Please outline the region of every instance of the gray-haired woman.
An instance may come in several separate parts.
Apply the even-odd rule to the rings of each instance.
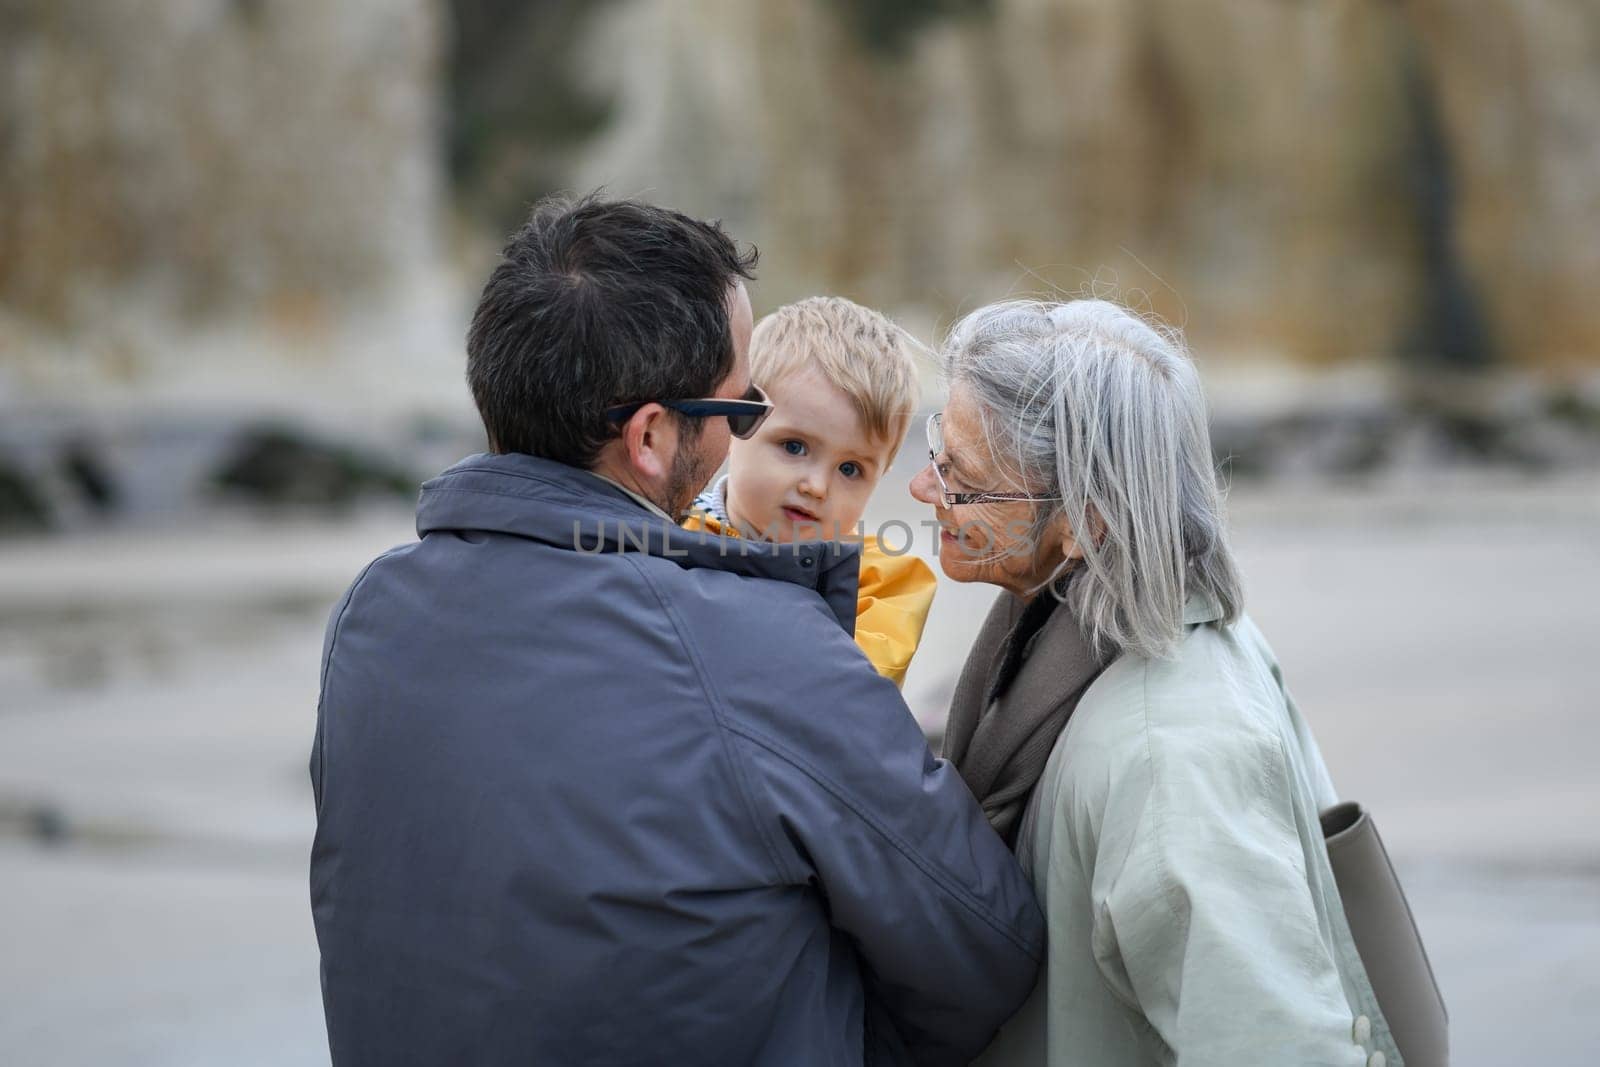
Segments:
[[[932,463],[912,483],[913,496],[934,506],[941,528],[940,565],[956,581],[988,582],[1002,589],[958,681],[944,749],[1029,872],[1049,924],[1049,958],[1035,992],[981,1062],[1112,1067],[1161,1064],[1394,1065],[1400,1060],[1354,946],[1323,843],[1317,813],[1336,798],[1311,733],[1285,689],[1271,650],[1242,610],[1240,579],[1227,542],[1199,380],[1178,339],[1111,302],[1085,300],[1060,303],[1008,302],[981,308],[955,325],[943,349],[950,400],[928,425]]]

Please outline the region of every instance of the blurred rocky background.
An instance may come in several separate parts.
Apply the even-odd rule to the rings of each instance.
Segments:
[[[462,378],[465,322],[499,244],[541,194],[599,187],[719,219],[763,252],[757,312],[814,292],[837,292],[890,311],[930,343],[961,312],[1006,295],[1111,294],[1182,326],[1204,372],[1254,613],[1274,642],[1345,791],[1380,812],[1455,1013],[1458,1064],[1591,1063],[1600,1045],[1590,1005],[1600,986],[1600,834],[1594,830],[1600,511],[1600,7],[1590,0],[363,0],[0,0],[0,944],[0,1047],[20,1063],[325,1063],[303,869],[311,817],[305,771],[322,615],[366,557],[407,536],[418,481],[483,444]],[[934,734],[985,592],[946,585],[905,694]],[[919,460],[913,444],[874,505],[875,520],[921,518],[900,488]]]

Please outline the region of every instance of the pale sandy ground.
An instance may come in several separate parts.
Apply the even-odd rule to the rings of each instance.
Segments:
[[[366,557],[409,535],[409,517],[382,513],[335,523],[214,523],[204,534],[181,529],[57,542],[0,542],[0,1062],[22,1064],[289,1065],[326,1063],[304,868],[312,817],[304,764],[313,718],[322,613]],[[1552,485],[1462,484],[1446,491],[1396,486],[1372,494],[1239,489],[1232,507],[1254,615],[1275,645],[1299,701],[1313,721],[1340,789],[1375,810],[1406,880],[1451,1010],[1458,1066],[1600,1063],[1600,770],[1600,481]],[[932,729],[991,591],[945,585],[906,693]],[[924,517],[889,488],[873,519]],[[39,844],[39,823],[66,825],[63,844]]]

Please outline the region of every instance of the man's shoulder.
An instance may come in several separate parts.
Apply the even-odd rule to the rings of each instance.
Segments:
[[[705,567],[673,567],[668,560],[641,557],[638,567],[663,600],[663,607],[703,661],[710,680],[734,714],[759,708],[758,717],[769,720],[810,709],[821,699],[849,700],[859,704],[892,706],[904,714],[904,706],[893,684],[882,679],[818,591],[796,583]]]
[[[848,645],[851,639],[816,590],[794,582],[710,566],[684,566],[662,557],[634,555],[628,557],[668,609],[697,635],[708,635],[723,653],[735,656],[775,656],[781,646],[831,644],[835,638]]]
[[[351,581],[333,607],[330,625],[337,623],[338,617],[345,612],[361,591],[375,581],[381,581],[387,569],[398,563],[403,563],[418,550],[422,542],[414,540],[396,545],[380,553],[365,564]]]

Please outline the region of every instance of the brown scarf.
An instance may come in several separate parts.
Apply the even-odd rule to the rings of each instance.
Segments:
[[[991,609],[958,680],[941,749],[967,783],[994,829],[1013,847],[1024,810],[1059,735],[1084,691],[1104,667],[1070,611],[1045,590],[1031,604],[1004,592]]]

